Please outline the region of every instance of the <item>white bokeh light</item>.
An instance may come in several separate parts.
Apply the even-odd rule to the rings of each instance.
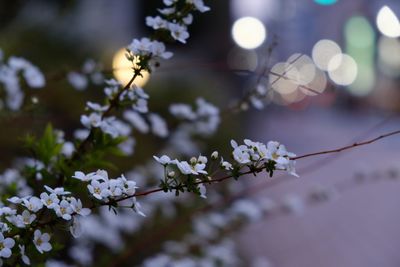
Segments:
[[[358,69],[357,64],[354,59],[350,56],[346,54],[338,54],[333,57],[330,61],[328,65],[329,72],[328,72],[330,79],[334,82],[339,85],[345,86],[349,85],[353,83],[357,77]]]
[[[237,45],[245,49],[254,49],[258,47],[265,41],[267,34],[266,29],[264,25],[259,19],[252,17],[244,17],[235,21],[232,27],[232,35],[233,39]]]
[[[384,35],[388,37],[395,38],[400,37],[400,24],[399,20],[394,12],[387,6],[383,6],[378,12],[376,20],[377,26],[380,32]]]
[[[292,93],[296,90],[298,86],[297,82],[299,78],[299,73],[297,69],[291,65],[285,62],[279,62],[273,66],[270,72],[269,79],[271,87],[277,92],[281,94],[288,94]]]
[[[318,41],[314,46],[312,50],[312,57],[316,66],[323,70],[328,71],[329,69],[328,67],[331,60],[331,59],[337,55],[341,55],[342,51],[339,45],[333,41],[331,40],[324,39],[319,41]],[[332,65],[331,65],[331,67],[336,67]]]
[[[300,85],[305,85],[312,81],[314,78],[316,72],[316,68],[312,60],[309,56],[303,54],[297,53],[294,54],[288,58],[287,63],[288,63],[294,67],[298,72],[298,78],[297,83]]]

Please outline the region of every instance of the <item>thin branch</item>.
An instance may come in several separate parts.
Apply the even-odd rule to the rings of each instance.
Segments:
[[[395,131],[385,134],[381,135],[372,139],[361,142],[356,143],[336,149],[317,152],[306,154],[299,156],[291,158],[291,160],[295,160],[320,155],[327,154],[338,153],[342,151],[352,149],[356,147],[362,146],[373,143],[379,140],[395,135],[400,134],[400,130]],[[160,188],[156,188],[158,189],[154,189],[142,192],[138,192],[133,195],[123,197],[113,201],[115,202],[119,202],[130,198],[149,195],[150,194],[162,191],[164,190]],[[227,175],[222,177],[205,181],[200,181],[195,183],[195,185],[203,184],[207,184],[218,183],[234,177],[231,175]],[[263,171],[266,167],[259,167],[254,170],[250,170],[245,172],[239,173],[239,177],[247,174],[256,173]],[[108,205],[111,203],[106,202],[101,205]]]
[[[326,154],[337,153],[347,150],[357,147],[365,145],[370,144],[384,138],[395,135],[400,134],[400,130],[398,130],[385,134],[381,135],[372,139],[365,141],[346,146],[336,149],[328,150],[319,152],[311,153],[295,157],[294,157],[290,159],[295,160],[309,157]]]

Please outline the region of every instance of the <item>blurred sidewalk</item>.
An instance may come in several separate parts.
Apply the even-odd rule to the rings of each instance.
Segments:
[[[400,181],[390,181],[386,178],[382,182],[366,184],[349,190],[335,200],[308,207],[304,211],[302,215],[277,215],[251,225],[238,235],[243,255],[250,260],[261,256],[267,258],[273,267],[396,267],[400,266],[400,254],[397,250],[400,246],[400,193]],[[356,114],[331,110],[326,111],[313,108],[307,111],[287,111],[280,113],[260,113],[254,117],[254,121],[264,121],[263,129],[252,127],[253,131],[251,138],[262,141],[275,140],[280,141],[287,146],[288,150],[300,155],[307,153],[340,147],[349,144],[357,136],[364,135],[359,141],[365,140],[400,128],[400,121],[397,117],[387,121],[387,117],[371,114]],[[372,144],[342,152],[338,158],[314,172],[302,175],[300,179],[295,178],[257,193],[256,197],[268,197],[274,200],[282,200],[287,193],[303,195],[317,185],[331,185],[340,180],[349,180],[357,173],[361,172],[371,174],[378,172],[386,172],[392,169],[400,170],[400,135],[384,139]],[[322,160],[326,156],[320,156],[297,161],[297,169]],[[380,124],[380,128],[370,131],[370,129]],[[255,183],[263,182],[261,176]]]

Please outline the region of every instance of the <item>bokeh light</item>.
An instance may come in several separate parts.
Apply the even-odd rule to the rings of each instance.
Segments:
[[[315,3],[322,5],[332,5],[336,3],[338,1],[336,0],[314,0]]]
[[[342,51],[339,45],[333,41],[331,40],[324,39],[319,41],[314,45],[314,46],[312,50],[312,57],[316,66],[323,70],[328,71],[328,67],[332,58],[337,55],[341,55]],[[331,65],[331,67],[336,67],[332,65]]]
[[[312,81],[314,78],[316,72],[316,68],[312,60],[309,56],[302,54],[298,53],[294,54],[288,58],[287,63],[293,66],[298,72],[297,83],[300,85],[305,85]]]
[[[244,17],[235,21],[232,27],[232,35],[233,39],[237,45],[245,49],[254,49],[260,46],[265,40],[267,35],[267,31],[263,23],[259,19],[252,17]]]
[[[381,33],[388,37],[396,38],[400,36],[400,23],[398,18],[394,12],[387,6],[383,6],[379,11],[377,15],[376,21],[377,25],[378,28]]]
[[[115,54],[112,61],[112,65],[114,77],[123,85],[127,84],[131,79],[133,75],[132,64],[126,57],[125,55],[126,51],[125,48],[121,48],[123,49],[118,50]],[[143,76],[143,77],[138,76],[135,80],[134,82],[137,86],[142,87],[148,82],[150,76],[148,72],[142,72]]]
[[[296,81],[298,80],[299,74],[296,68],[289,64],[285,62],[279,62],[273,66],[270,72],[269,79],[272,89],[281,94],[289,94],[297,90],[298,85]]]
[[[337,84],[345,86],[352,84],[355,80],[357,76],[358,71],[357,64],[354,59],[350,56],[346,54],[336,54],[330,61],[328,67],[329,71],[328,73],[331,80]]]
[[[306,85],[304,86],[300,86],[299,88],[302,93],[309,96],[313,96],[323,93],[327,85],[327,78],[325,72],[322,71],[316,68],[315,67],[315,72],[313,80]]]
[[[379,39],[378,48],[378,65],[381,71],[386,75],[390,77],[400,77],[400,40],[398,39],[390,38],[383,36]]]

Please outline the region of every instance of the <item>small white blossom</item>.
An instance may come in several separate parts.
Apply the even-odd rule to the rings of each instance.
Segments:
[[[21,258],[24,263],[24,264],[29,265],[30,265],[30,259],[26,256],[25,251],[25,246],[23,245],[19,245],[21,256]]]
[[[93,196],[94,197],[100,200],[104,199],[111,195],[111,193],[108,187],[108,182],[100,182],[97,180],[92,180],[90,184],[87,187],[89,191]]]
[[[200,184],[199,187],[200,193],[200,197],[204,198],[205,199],[207,198],[206,193],[206,187],[202,184]]]
[[[146,18],[146,25],[156,30],[158,29],[162,29],[167,28],[168,23],[169,22],[163,19],[159,16],[153,17],[149,16],[147,17]]]
[[[153,113],[150,113],[148,117],[149,120],[152,128],[152,133],[157,136],[162,137],[167,137],[169,132],[168,129],[167,125],[165,121],[162,117],[157,114]]]
[[[163,165],[166,165],[171,163],[171,159],[166,155],[164,155],[160,157],[154,156],[153,157],[156,161]]]
[[[44,186],[46,190],[50,193],[53,193],[57,195],[67,195],[71,193],[67,191],[64,191],[66,190],[62,187],[58,187],[53,189],[48,186],[44,185],[46,186]]]
[[[76,215],[73,219],[72,225],[70,227],[70,232],[74,238],[77,238],[81,236],[83,232],[82,226],[77,216]]]
[[[44,253],[42,252],[47,252],[51,250],[52,249],[52,245],[49,243],[50,239],[50,235],[47,233],[42,234],[40,230],[36,229],[34,233],[34,237],[33,242],[37,249],[42,255]]]
[[[187,3],[193,4],[195,8],[199,11],[203,13],[208,11],[211,9],[207,6],[205,6],[203,0],[186,0]]]
[[[40,194],[40,198],[42,203],[48,208],[51,209],[55,209],[58,207],[58,203],[60,202],[57,195],[53,193],[49,194],[45,192],[44,192]]]
[[[71,215],[73,212],[73,210],[70,203],[67,200],[63,199],[60,203],[55,210],[57,216],[62,218],[65,220],[71,220],[72,216]]]
[[[0,235],[0,257],[3,258],[8,258],[10,257],[12,253],[11,248],[13,248],[15,244],[15,243],[14,239],[10,238],[4,238],[3,234],[1,232]]]
[[[38,198],[34,196],[29,198],[24,198],[23,201],[22,205],[26,207],[29,210],[33,212],[36,212],[43,208],[43,204],[41,200],[41,199]]]
[[[169,23],[168,26],[168,28],[170,32],[172,37],[176,40],[180,42],[185,44],[187,39],[189,38],[189,34],[186,27],[185,26],[174,23]]]
[[[91,212],[92,211],[88,208],[83,208],[83,206],[81,201],[82,200],[73,198],[70,200],[70,204],[73,211],[78,214],[82,216],[88,216]]]
[[[76,90],[81,91],[86,89],[88,85],[88,80],[86,76],[80,73],[76,72],[69,72],[67,76],[67,79],[68,81]]]

